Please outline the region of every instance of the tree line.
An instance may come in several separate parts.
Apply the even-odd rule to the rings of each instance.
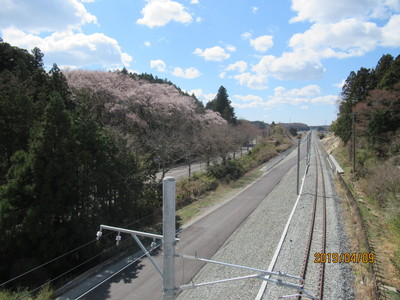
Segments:
[[[225,88],[221,87],[215,99],[205,107],[194,95],[190,96],[172,84],[155,79],[148,81],[145,75],[140,76],[124,71],[108,72],[79,70],[62,72],[55,63],[49,72],[44,71],[43,54],[38,47],[29,52],[0,41],[0,262],[0,282],[4,281],[90,240],[100,224],[123,226],[160,210],[161,204],[160,182],[156,178],[156,173],[160,171],[164,174],[177,163],[201,159],[208,162],[217,155],[225,162],[231,153],[254,139],[260,131],[248,121],[236,119]],[[60,264],[46,269],[43,276],[50,277],[67,266]],[[68,263],[73,264],[91,256],[94,250],[76,256]]]
[[[351,162],[353,172],[349,179],[358,183],[353,185],[362,192],[364,201],[359,203],[362,214],[367,216],[364,220],[370,237],[374,240],[384,244],[386,249],[390,249],[383,254],[389,258],[384,268],[387,274],[400,271],[400,175],[400,55],[395,58],[389,53],[381,57],[374,69],[361,68],[356,72],[351,72],[343,87],[339,103],[339,111],[337,120],[332,124],[331,128],[349,147],[349,155],[352,159],[343,160],[344,164]],[[370,218],[371,210],[376,217]],[[389,277],[385,278],[390,281]]]

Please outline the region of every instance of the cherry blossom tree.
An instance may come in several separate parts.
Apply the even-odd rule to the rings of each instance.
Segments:
[[[65,72],[66,77],[75,97],[84,96],[88,98],[88,104],[98,120],[104,125],[118,129],[122,135],[131,141],[130,145],[136,144],[137,151],[152,155],[163,175],[176,163],[184,160],[190,163],[199,153],[198,140],[199,132],[205,128],[225,125],[226,121],[216,112],[209,110],[198,110],[198,104],[194,98],[184,93],[171,84],[161,83],[154,83],[120,72],[109,72],[78,70]],[[217,149],[214,144],[213,149]]]
[[[262,135],[262,130],[258,127],[254,125],[250,122],[245,120],[239,120],[237,126],[235,126],[235,134],[234,132],[236,142],[240,148],[241,154],[242,156],[242,148],[243,146],[247,146],[247,150],[249,150],[249,144],[258,137]]]

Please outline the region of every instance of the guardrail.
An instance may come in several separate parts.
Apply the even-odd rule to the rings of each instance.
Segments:
[[[327,157],[329,161],[331,166],[335,173],[342,174],[344,174],[344,172],[340,165],[337,162],[333,155],[329,154],[331,155],[328,155]]]

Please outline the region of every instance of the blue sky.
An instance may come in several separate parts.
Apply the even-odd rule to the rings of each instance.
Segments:
[[[336,118],[337,108],[336,102],[340,93],[342,84],[352,70],[356,71],[361,67],[373,68],[382,55],[389,53],[395,57],[400,54],[400,0],[167,0],[0,0],[0,35],[6,42],[29,50],[38,47],[45,53],[45,66],[51,66],[55,62],[62,68],[78,68],[107,70],[125,67],[130,71],[151,73],[161,78],[167,78],[189,93],[193,93],[205,103],[213,98],[221,84],[226,88],[239,118],[272,122],[302,122],[311,125],[329,124]]]

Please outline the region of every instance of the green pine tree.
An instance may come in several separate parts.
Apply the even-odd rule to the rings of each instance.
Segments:
[[[394,85],[399,82],[400,82],[400,55],[396,57],[396,58],[393,62],[390,67],[384,75],[381,80],[379,84],[379,88],[384,89],[393,89]]]
[[[393,62],[393,56],[389,54],[385,54],[387,55],[383,55],[377,64],[377,65],[375,69],[375,74],[378,88],[381,89],[381,81],[384,76],[390,68]]]
[[[209,109],[220,113],[221,117],[223,117],[228,123],[232,124],[236,124],[237,120],[235,114],[234,109],[231,105],[231,101],[227,98],[229,97],[227,93],[227,91],[225,87],[221,86],[219,89],[217,94],[215,98],[207,103],[206,105],[206,109]]]

